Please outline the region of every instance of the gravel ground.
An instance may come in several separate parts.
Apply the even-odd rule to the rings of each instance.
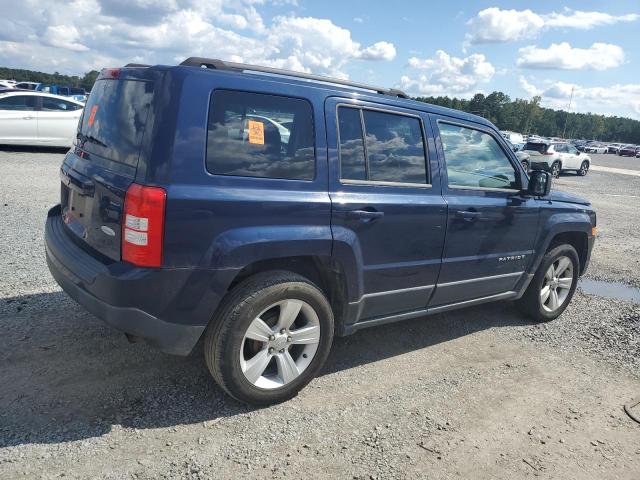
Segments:
[[[628,157],[624,157],[612,154],[588,154],[591,158],[593,165],[633,170],[640,171],[640,158]]]
[[[640,479],[640,428],[623,413],[621,405],[640,394],[640,306],[579,291],[561,319],[545,325],[530,325],[506,302],[366,330],[336,341],[326,369],[297,398],[276,407],[252,409],[227,398],[209,377],[199,352],[187,358],[168,356],[141,344],[129,345],[122,335],[102,324],[63,294],[49,275],[44,261],[42,230],[47,208],[58,201],[60,152],[0,151],[0,279],[0,454],[0,478],[294,478],[493,478]],[[592,171],[583,179],[567,173],[556,186],[591,198],[598,211],[600,231],[589,277],[640,286],[637,225],[640,218],[640,178]],[[25,198],[25,184],[33,195]]]

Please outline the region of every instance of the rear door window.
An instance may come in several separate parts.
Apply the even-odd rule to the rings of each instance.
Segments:
[[[19,95],[11,96],[0,98],[0,110],[34,111],[35,109],[35,96]]]
[[[427,176],[425,146],[420,119],[412,116],[374,110],[339,107],[338,112],[340,147],[341,176],[343,180],[415,184],[427,184]]]
[[[82,106],[76,104],[65,100],[48,97],[42,97],[42,111],[74,111],[82,108]]]
[[[208,127],[206,168],[211,174],[298,180],[312,180],[315,175],[315,154],[312,110],[309,101],[283,96],[234,91],[216,90],[211,98]]]

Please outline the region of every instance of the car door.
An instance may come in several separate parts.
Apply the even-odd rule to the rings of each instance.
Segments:
[[[574,146],[570,145],[566,145],[566,149],[565,158],[562,165],[565,165],[565,168],[579,170],[582,160],[579,152]]]
[[[325,103],[330,167],[329,190],[332,206],[332,232],[334,240],[334,256],[346,264],[354,264],[359,280],[360,290],[350,297],[350,306],[356,310],[355,318],[364,321],[424,310],[432,293],[439,273],[446,221],[446,205],[442,196],[437,158],[428,117],[415,111],[349,99],[329,98]]]
[[[36,107],[35,96],[31,95],[9,95],[0,97],[0,143],[9,144],[23,144],[27,145],[32,144],[37,141],[37,122],[35,109]]]
[[[54,97],[42,96],[40,107],[37,113],[37,124],[38,136],[42,144],[61,146],[70,146],[77,130],[78,122],[82,112],[82,106],[72,102]]]
[[[537,229],[539,208],[534,199],[521,194],[524,172],[497,133],[487,126],[440,116],[432,116],[432,127],[436,134],[436,142],[443,167],[443,194],[448,206],[446,237],[440,274],[430,307],[435,307],[488,297],[502,298],[510,296],[517,283],[521,279],[532,256]]]

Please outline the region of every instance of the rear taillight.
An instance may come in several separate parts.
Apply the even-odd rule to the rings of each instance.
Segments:
[[[159,267],[162,263],[164,224],[166,193],[164,189],[157,187],[142,186],[134,183],[127,189],[124,208],[124,216],[122,226],[122,260],[139,266],[152,267]]]

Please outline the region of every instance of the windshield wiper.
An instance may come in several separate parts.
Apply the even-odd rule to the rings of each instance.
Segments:
[[[81,141],[86,142],[88,142],[96,144],[105,148],[108,148],[107,144],[106,144],[92,135],[81,134],[77,135],[80,137]]]

